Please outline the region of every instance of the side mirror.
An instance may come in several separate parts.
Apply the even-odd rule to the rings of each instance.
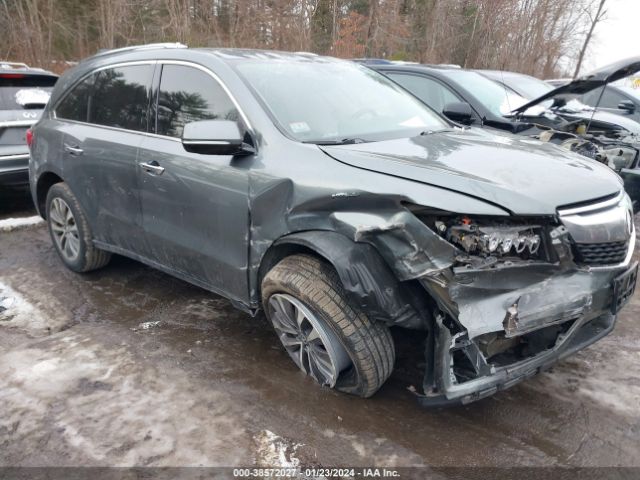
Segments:
[[[185,150],[189,152],[195,153],[217,155],[246,155],[255,153],[255,149],[244,142],[243,136],[236,122],[227,120],[203,120],[185,124],[182,136],[182,143]]]
[[[623,100],[618,104],[617,108],[621,110],[625,111],[631,114],[635,112],[636,108],[635,104],[632,101],[628,100]]]
[[[469,125],[473,123],[474,119],[474,113],[471,107],[468,103],[464,102],[453,102],[445,105],[442,113],[449,118],[454,121],[465,125]]]

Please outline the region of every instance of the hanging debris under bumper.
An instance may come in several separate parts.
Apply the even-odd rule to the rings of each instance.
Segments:
[[[542,284],[504,293],[504,284],[496,281],[495,273],[476,274],[474,282],[467,277],[455,278],[452,287],[456,301],[465,313],[456,317],[440,311],[435,317],[433,334],[427,339],[426,356],[428,360],[423,385],[425,396],[419,399],[423,405],[438,406],[473,402],[507,388],[546,369],[554,363],[591,344],[608,334],[614,327],[617,312],[631,296],[637,279],[638,262],[622,270],[577,271],[570,275],[564,274],[542,280]],[[498,316],[503,328],[496,332],[489,324],[486,314]],[[528,297],[525,303],[517,302],[505,307],[505,296],[516,294],[520,300]],[[483,298],[481,305],[472,306],[480,293]],[[422,280],[427,289],[433,289],[433,282]],[[503,272],[504,281],[509,282],[510,275]],[[482,285],[481,292],[476,291],[476,285]]]

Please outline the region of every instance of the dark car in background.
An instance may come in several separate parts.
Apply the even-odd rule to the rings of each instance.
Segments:
[[[455,121],[463,124],[498,129],[552,143],[603,163],[620,173],[637,210],[640,206],[640,124],[616,115],[603,112],[595,116],[593,111],[585,112],[578,102],[578,108],[572,108],[573,100],[584,93],[605,84],[622,73],[629,75],[636,65],[633,58],[604,68],[597,80],[585,80],[589,75],[561,88],[551,89],[533,99],[527,99],[505,84],[494,81],[476,71],[440,66],[382,64],[368,66],[386,75],[404,87],[428,105]]]
[[[605,336],[613,329],[618,312],[633,294],[638,270],[632,258],[636,238],[629,199],[618,176],[597,162],[531,139],[456,126],[385,77],[357,63],[302,53],[224,49],[190,49],[176,45],[135,47],[93,56],[61,76],[41,120],[33,127],[30,164],[31,192],[40,214],[47,219],[52,242],[65,266],[82,273],[107,265],[112,253],[126,255],[221,295],[252,315],[263,309],[294,364],[320,384],[365,397],[372,395],[392,373],[396,351],[389,329],[393,326],[415,329],[424,340],[425,368],[421,400],[426,405],[472,402],[513,385]]]
[[[640,117],[636,118],[619,114],[623,111],[604,108],[600,105],[594,110],[601,88],[597,88],[579,97],[568,100],[570,101],[556,103],[553,99],[549,99],[539,104],[566,120],[573,121],[589,121],[594,128],[606,129],[608,125],[611,130],[625,130],[632,134],[640,134]],[[555,90],[556,87],[544,81],[528,75],[512,72],[489,70],[478,70],[478,72],[512,92],[530,101]],[[590,103],[584,102],[587,97]]]
[[[25,64],[0,61],[0,186],[28,186],[28,163],[29,153],[26,136],[27,131],[40,117],[58,77],[52,73],[41,69],[29,67]]]

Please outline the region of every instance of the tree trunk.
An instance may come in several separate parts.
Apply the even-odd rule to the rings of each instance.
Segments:
[[[590,28],[588,32],[580,52],[577,62],[573,77],[574,79],[577,77],[583,62],[584,56],[589,43],[596,25],[601,18],[602,12],[606,0],[600,0],[597,12],[591,23]]]

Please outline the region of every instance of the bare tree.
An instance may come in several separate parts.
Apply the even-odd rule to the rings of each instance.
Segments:
[[[591,21],[590,27],[586,36],[582,47],[579,54],[573,76],[575,78],[577,77],[580,71],[584,57],[586,51],[592,36],[595,28],[598,22],[605,16],[606,12],[603,8],[605,4],[606,0],[600,0],[597,11],[595,16],[591,17],[590,12],[589,14]]]
[[[0,29],[3,33],[0,56],[57,68],[67,60],[77,60],[104,48],[116,48],[124,45],[163,41],[180,41],[192,46],[237,47],[311,51],[349,58],[366,56],[418,61],[424,63],[457,63],[468,68],[492,68],[505,69],[543,76],[558,74],[562,65],[573,64],[577,56],[579,69],[594,28],[604,15],[604,0],[0,0]]]

